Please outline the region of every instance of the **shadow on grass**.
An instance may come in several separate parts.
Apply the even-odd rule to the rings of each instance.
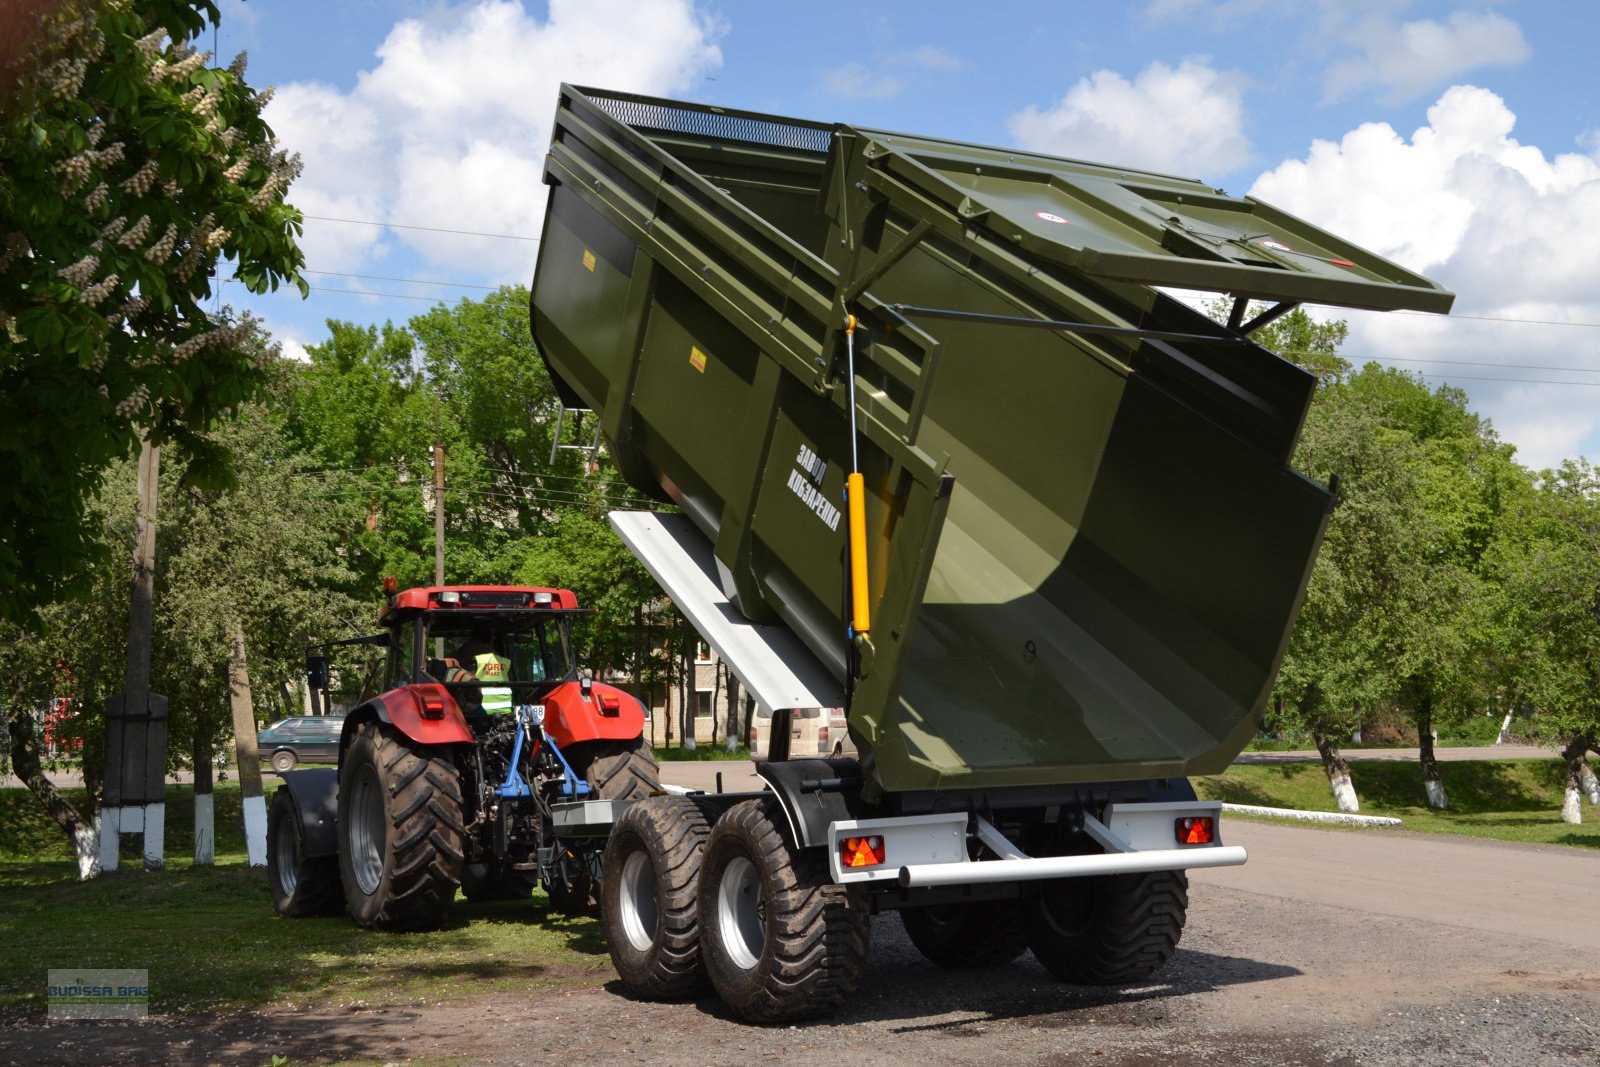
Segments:
[[[172,867],[163,872],[123,871],[86,883],[74,881],[72,865],[64,864],[0,864],[0,1017],[36,1021],[44,1016],[45,969],[54,967],[145,969],[149,972],[153,1012],[254,1008],[269,1004],[323,1005],[333,1003],[402,1004],[412,999],[598,982],[604,945],[596,919],[548,919],[542,893],[527,901],[469,905],[458,902],[444,928],[424,933],[391,934],[361,929],[344,916],[284,920],[274,912],[263,871],[234,864],[210,868]]]

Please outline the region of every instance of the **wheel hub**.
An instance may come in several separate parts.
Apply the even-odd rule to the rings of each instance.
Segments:
[[[732,860],[724,870],[717,892],[717,920],[720,939],[733,963],[747,971],[757,966],[765,945],[765,905],[758,871],[749,859],[741,856]]]

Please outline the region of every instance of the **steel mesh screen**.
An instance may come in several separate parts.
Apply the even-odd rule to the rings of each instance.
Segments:
[[[595,95],[588,98],[606,114],[634,128],[711,137],[729,141],[745,142],[826,154],[831,146],[832,132],[829,128],[774,121],[641,101]]]

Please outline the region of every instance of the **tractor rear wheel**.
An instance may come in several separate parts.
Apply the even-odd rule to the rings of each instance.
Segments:
[[[446,757],[375,720],[360,725],[341,766],[338,802],[339,859],[346,900],[352,917],[363,926],[396,931],[433,929],[443,923],[460,882],[465,832],[462,820],[462,797],[458,770]]]
[[[654,1000],[688,997],[702,992],[708,984],[700,950],[696,897],[704,848],[711,827],[699,807],[687,797],[654,797],[631,805],[616,822],[608,839],[603,865],[604,928],[611,958],[624,984],[634,995]]]
[[[275,792],[268,814],[267,878],[275,909],[280,915],[293,918],[336,914],[343,909],[344,901],[338,857],[333,855],[307,859],[304,854],[303,833],[298,810],[287,787],[281,787]]]
[[[1014,900],[980,901],[900,909],[899,915],[908,937],[925,958],[939,966],[960,969],[999,966],[1011,962],[1028,949],[1022,928],[1020,903]]]
[[[727,1006],[743,1020],[760,1023],[785,1022],[829,1013],[849,997],[861,979],[868,948],[870,915],[865,896],[830,881],[825,853],[821,848],[795,849],[786,838],[781,816],[770,803],[752,799],[734,806],[714,824],[706,844],[698,896],[698,920],[702,952],[711,982]]]
[[[1160,968],[1174,953],[1184,928],[1187,906],[1187,877],[1182,870],[1067,879],[1046,888],[1041,896],[1027,902],[1022,915],[1027,941],[1038,961],[1059,978],[1073,984],[1116,985],[1142,980]]]
[[[659,772],[649,741],[642,735],[632,740],[597,740],[574,743],[562,751],[574,773],[582,777],[588,785],[590,799],[613,800],[641,800],[661,791]],[[559,877],[545,886],[552,910],[558,914],[575,916],[598,914],[601,904],[597,881],[583,855],[558,858]]]

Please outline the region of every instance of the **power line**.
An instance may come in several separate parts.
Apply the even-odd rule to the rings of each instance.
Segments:
[[[404,299],[434,303],[443,303],[443,298],[403,294],[381,293],[342,288],[315,286],[308,286],[309,290],[388,299]]]
[[[410,284],[444,286],[494,291],[501,287],[442,281],[385,276],[380,276],[307,269],[302,269],[301,273],[369,280],[389,281]]]
[[[1438,321],[1449,321],[1458,320],[1571,327],[1600,328],[1600,323],[1579,322],[1554,320],[1539,320],[1507,317],[1455,314],[1441,315],[1417,311],[1402,310],[1394,313],[1403,315],[1424,317]]]
[[[518,235],[500,234],[440,227],[396,223],[309,215],[303,215],[303,218],[339,223],[361,225],[385,228],[413,230],[458,235],[513,240],[535,243],[540,242],[541,238]]]

